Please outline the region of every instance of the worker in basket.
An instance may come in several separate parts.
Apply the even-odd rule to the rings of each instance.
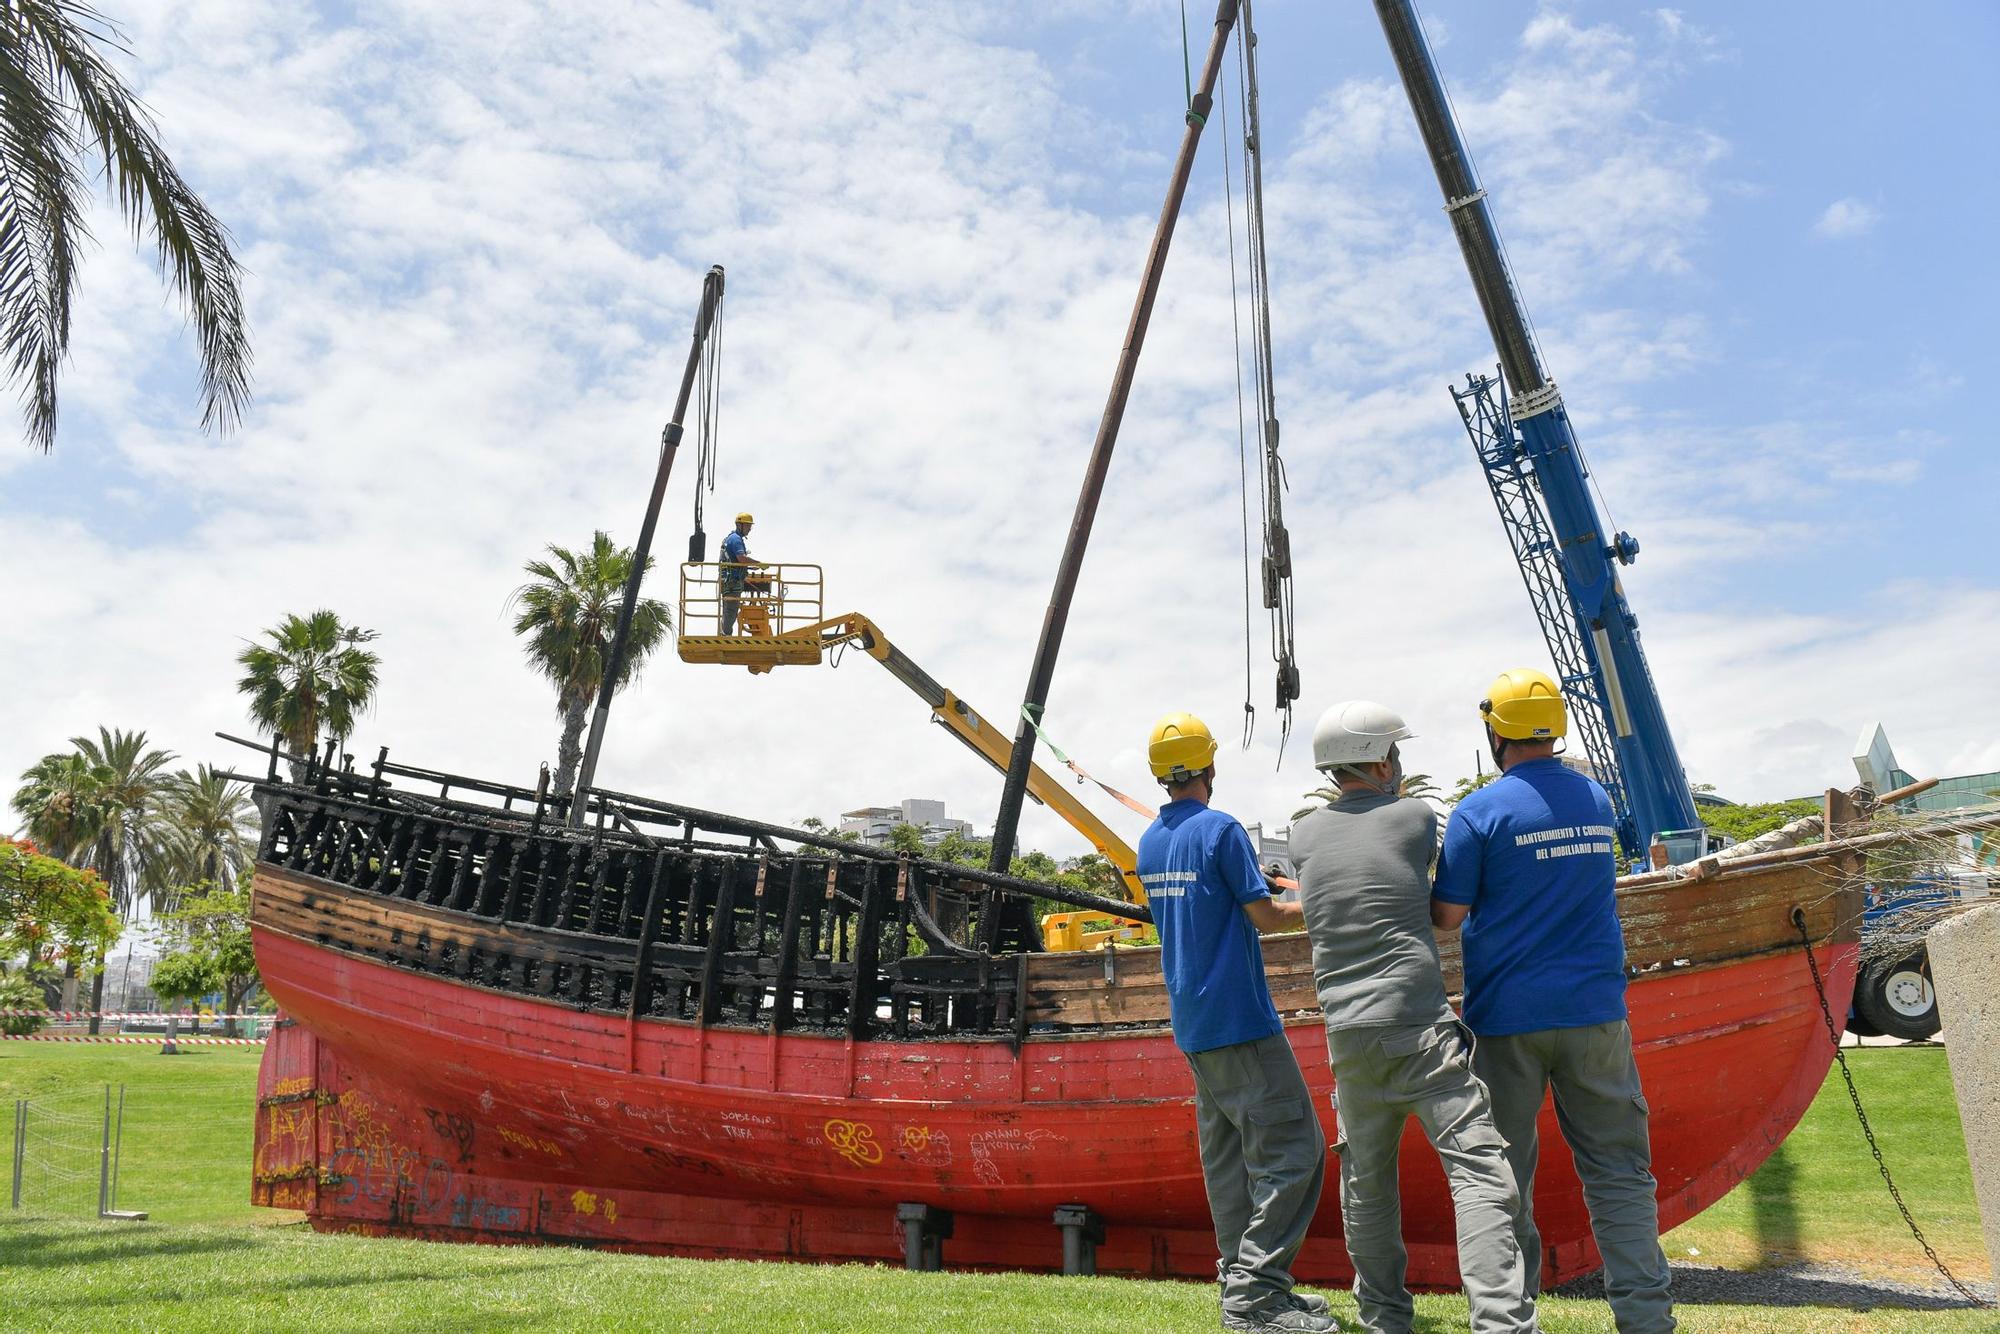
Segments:
[[[740,604],[745,591],[769,591],[769,579],[753,577],[750,572],[762,564],[752,558],[747,546],[747,538],[754,524],[753,514],[745,510],[737,515],[734,530],[724,536],[721,546],[721,568],[719,581],[721,633],[726,636],[735,634]]]

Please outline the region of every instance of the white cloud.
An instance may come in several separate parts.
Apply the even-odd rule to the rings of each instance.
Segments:
[[[759,554],[825,564],[833,609],[869,612],[929,671],[1008,725],[1132,297],[1176,128],[1156,115],[1092,112],[1083,75],[1029,49],[1013,10],[821,5],[363,5],[355,18],[258,0],[177,0],[137,11],[138,78],[184,168],[236,228],[251,267],[259,401],[242,434],[220,442],[192,433],[190,355],[145,260],[112,244],[92,259],[57,459],[10,460],[0,501],[0,576],[33,625],[0,641],[0,777],[97,724],[144,727],[191,759],[228,758],[207,732],[244,729],[232,655],[261,626],[322,604],[382,632],[383,692],[356,750],[527,781],[556,745],[552,697],[521,661],[500,609],[529,555],[602,527],[631,540],[706,265],[727,264],[722,482],[710,514],[757,509]],[[1692,768],[1737,796],[1786,795],[1842,778],[1858,700],[1907,699],[1907,680],[1975,681],[1996,650],[1991,588],[1890,597],[1860,586],[1852,622],[1783,614],[1784,589],[1735,585],[1722,615],[1702,572],[1790,555],[1838,559],[1842,538],[1798,514],[1830,466],[1864,466],[1871,445],[1795,425],[1647,415],[1631,396],[1640,379],[1701,369],[1702,317],[1606,299],[1619,278],[1698,269],[1722,137],[1657,114],[1666,68],[1621,29],[1543,15],[1497,68],[1465,70],[1457,101],[1606,488],[1649,545],[1628,583]],[[1398,89],[1373,78],[1332,88],[1297,130],[1267,129],[1272,275],[1306,698],[1280,773],[1263,646],[1251,664],[1257,747],[1224,755],[1224,804],[1275,825],[1310,784],[1304,736],[1320,706],[1349,694],[1393,701],[1416,721],[1411,765],[1448,779],[1470,770],[1478,733],[1468,705],[1496,668],[1545,656],[1443,382],[1493,359]],[[1191,707],[1227,731],[1240,715],[1244,672],[1228,270],[1213,142],[1198,165],[1069,630],[1048,726],[1089,769],[1143,794],[1145,731],[1164,709]],[[782,821],[917,794],[989,820],[999,780],[926,725],[924,709],[861,656],[761,677],[661,657],[616,704],[606,784]],[[1900,749],[1943,766],[1983,759],[1962,736],[1977,698],[1949,685],[1885,714]],[[655,551],[669,574],[684,532],[691,460],[683,456]],[[1077,839],[1033,811],[1029,840],[1073,852]]]
[[[1814,234],[1827,239],[1841,239],[1863,235],[1873,230],[1880,218],[1879,209],[1854,197],[1846,197],[1829,204],[1813,225]]]

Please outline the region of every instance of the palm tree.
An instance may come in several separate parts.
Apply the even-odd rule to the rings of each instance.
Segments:
[[[22,786],[13,794],[12,804],[23,818],[22,833],[50,855],[70,862],[94,844],[112,809],[104,793],[113,775],[103,765],[93,765],[77,752],[47,754],[21,775]]]
[[[161,808],[161,798],[172,781],[165,768],[175,757],[169,752],[149,747],[146,732],[100,728],[97,738],[71,737],[76,753],[107,775],[101,792],[108,812],[97,836],[80,858],[80,864],[96,871],[109,889],[114,909],[121,918],[130,918],[142,897],[156,910],[168,883],[169,858],[165,855],[169,826]],[[94,1013],[102,1008],[105,977],[101,967],[93,973],[90,1008]],[[88,1031],[95,1035],[100,1022],[93,1012]]]
[[[170,824],[168,851],[172,883],[178,886],[211,882],[221,889],[232,885],[256,855],[257,815],[246,785],[229,780],[202,764],[191,774],[184,770],[174,775],[163,793],[162,807]]]
[[[532,580],[515,590],[507,605],[520,608],[514,622],[514,633],[527,637],[525,651],[533,667],[557,686],[557,711],[562,719],[554,795],[569,796],[582,754],[582,732],[601,684],[625,584],[631,572],[632,550],[614,546],[606,532],[596,531],[590,548],[580,554],[551,544],[547,559],[530,560],[524,567]],[[616,687],[624,688],[671,628],[671,614],[663,602],[642,598],[633,615],[626,657]]]
[[[1398,794],[1400,798],[1413,798],[1436,802],[1440,800],[1440,794],[1429,774],[1405,774],[1400,782]],[[1307,801],[1330,804],[1340,799],[1341,792],[1337,785],[1331,784],[1302,794]],[[1316,807],[1309,805],[1293,811],[1292,819],[1296,820],[1311,812]]]
[[[22,786],[15,792],[11,803],[23,818],[23,833],[49,854],[78,866],[95,846],[105,827],[116,818],[116,808],[108,792],[115,776],[109,768],[76,752],[48,754],[22,774]],[[65,964],[61,986],[61,1008],[73,1008],[78,961],[72,956]]]
[[[97,738],[71,737],[77,754],[105,775],[101,794],[109,810],[95,840],[83,851],[78,863],[97,871],[108,887],[117,913],[128,916],[142,896],[150,900],[164,888],[170,861],[163,855],[170,826],[163,816],[160,802],[172,780],[165,767],[175,758],[170,752],[150,748],[145,731],[130,732],[99,727]]]
[[[358,646],[378,638],[375,632],[343,624],[332,610],[320,609],[303,618],[290,614],[276,627],[263,632],[269,643],[248,645],[237,657],[244,672],[237,689],[250,697],[249,715],[259,727],[280,737],[295,757],[308,755],[316,748],[322,729],[341,742],[351,732],[356,716],[370,707],[377,684],[379,656]],[[295,780],[302,776],[302,762],[296,757],[290,761]]]
[[[27,437],[44,451],[52,449],[57,419],[56,382],[68,348],[81,242],[89,237],[85,213],[99,156],[103,176],[136,237],[154,242],[161,268],[196,329],[202,365],[203,426],[229,430],[248,401],[250,354],[236,259],[226,230],[178,173],[155,137],[156,124],[106,60],[106,52],[123,49],[118,29],[82,0],[0,0],[0,254],[0,347],[13,379],[23,380]]]

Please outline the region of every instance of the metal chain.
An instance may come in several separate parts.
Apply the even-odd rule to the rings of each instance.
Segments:
[[[1803,908],[1793,908],[1792,921],[1800,934],[1803,948],[1815,988],[1826,1029],[1833,1044],[1835,1058],[1841,1072],[1847,1092],[1871,1153],[1891,1197],[1914,1238],[1928,1259],[1958,1293],[1980,1307],[1988,1304],[1974,1293],[1950,1271],[1923,1234],[1892,1177],[1864,1108],[1839,1039],[1839,1031],[1831,1012],[1823,980],[1814,954]]]

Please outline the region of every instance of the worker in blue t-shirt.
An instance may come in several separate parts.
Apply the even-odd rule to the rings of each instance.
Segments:
[[[1554,745],[1567,731],[1566,708],[1558,685],[1542,672],[1519,668],[1500,675],[1479,707],[1500,776],[1461,801],[1451,815],[1435,876],[1431,914],[1436,927],[1463,931],[1464,1020],[1477,1036],[1473,1068],[1489,1088],[1494,1117],[1520,1189],[1521,1209],[1516,1221],[1530,1297],[1538,1294],[1543,1247],[1532,1217],[1540,1109],[1552,1086],[1558,1125],[1571,1150],[1605,1271],[1606,1293],[1620,1334],[1653,1334],[1674,1329],[1669,1269],[1658,1239],[1657,1184],[1650,1170],[1648,1117],[1627,1022],[1623,939],[1615,896],[1617,865],[1613,811],[1603,787],[1558,760]]]
[[[737,514],[734,530],[724,536],[721,545],[720,599],[721,633],[726,636],[734,634],[740,601],[749,568],[754,564],[747,547],[747,538],[755,521],[748,511]]]
[[[1149,743],[1149,765],[1170,798],[1138,843],[1137,867],[1158,931],[1173,1034],[1193,1071],[1199,1150],[1217,1240],[1223,1328],[1277,1334],[1319,1334],[1337,1329],[1324,1298],[1294,1292],[1290,1269],[1318,1205],[1326,1171],[1326,1143],[1308,1090],[1269,993],[1258,932],[1303,930],[1301,909],[1274,900],[1246,831],[1233,817],[1212,808],[1216,743],[1207,727],[1191,714],[1172,713],[1155,725]]]

